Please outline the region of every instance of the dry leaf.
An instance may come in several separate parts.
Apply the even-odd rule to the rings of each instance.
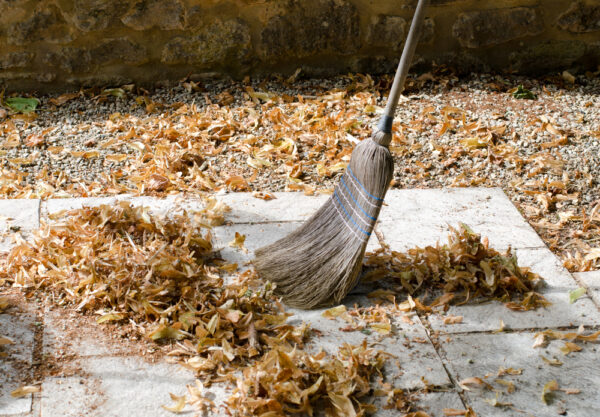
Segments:
[[[339,305],[326,310],[322,313],[322,316],[331,319],[333,319],[341,315],[347,311],[347,310],[345,305]]]
[[[565,342],[564,346],[559,349],[566,355],[570,354],[572,352],[578,352],[582,350],[582,348],[578,345],[572,342]]]
[[[27,386],[22,386],[18,388],[11,392],[11,396],[15,398],[18,398],[23,397],[29,394],[35,393],[41,391],[41,386],[33,386],[29,385]]]
[[[472,386],[473,387],[484,388],[491,390],[492,386],[479,377],[472,377],[461,380],[458,385],[465,390],[470,391]]]
[[[443,323],[446,325],[457,324],[462,323],[463,319],[463,316],[454,316],[450,315],[445,317],[444,316]]]
[[[161,407],[168,411],[173,413],[178,414],[182,412],[185,406],[186,402],[186,397],[185,395],[181,396],[178,396],[174,394],[170,393],[171,398],[174,402],[175,403],[171,406],[166,406],[164,405]]]
[[[245,247],[244,245],[246,237],[246,236],[239,233],[240,232],[235,232],[235,238],[230,243],[229,241],[229,246],[235,248],[244,252],[245,253],[249,252],[248,251]]]
[[[170,181],[165,177],[161,175],[157,174],[152,174],[148,180],[147,187],[148,190],[153,191],[163,191],[167,189],[170,184]]]
[[[550,404],[551,398],[553,392],[558,390],[559,386],[556,380],[552,380],[544,385],[541,396],[542,401],[546,404]]]

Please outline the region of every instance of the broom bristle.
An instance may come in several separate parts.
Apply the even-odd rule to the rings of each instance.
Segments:
[[[294,232],[272,244],[257,250],[254,262],[255,268],[262,277],[276,284],[275,293],[283,298],[284,302],[290,306],[307,309],[339,303],[356,284],[367,244],[382,205],[384,197],[393,175],[393,159],[387,147],[391,139],[391,134],[378,131],[368,140],[362,141],[353,151],[349,165],[330,198],[316,213]]]

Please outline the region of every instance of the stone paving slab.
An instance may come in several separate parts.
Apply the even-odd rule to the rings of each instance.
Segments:
[[[488,332],[498,330],[503,322],[506,328],[515,330],[522,329],[568,327],[576,327],[582,324],[588,326],[594,326],[600,324],[600,314],[597,307],[588,296],[582,297],[572,304],[569,303],[569,295],[567,291],[547,292],[543,295],[553,304],[546,308],[523,312],[512,311],[499,302],[489,301],[479,304],[472,302],[461,306],[454,305],[449,308],[445,314],[464,317],[462,323],[447,325],[443,323],[444,316],[433,314],[428,318],[433,329],[451,333],[476,332]]]
[[[10,393],[24,384],[25,379],[32,377],[32,366],[34,346],[35,318],[29,313],[18,313],[10,310],[0,315],[0,335],[10,338],[15,344],[5,345],[3,350],[9,355],[5,358],[0,358],[0,416],[10,416],[15,414],[26,413],[32,409],[32,394],[17,398],[11,397]]]
[[[302,193],[296,192],[291,193],[279,192],[273,193],[277,198],[270,200],[264,200],[252,196],[252,193],[229,193],[218,197],[219,200],[230,206],[232,210],[227,215],[227,219],[234,223],[251,223],[274,222],[303,221],[310,217],[329,197],[328,195],[307,196]]]
[[[39,218],[40,200],[34,199],[15,199],[11,200],[0,200],[0,252],[6,252],[10,250],[14,243],[11,237],[12,233],[19,233],[25,238],[31,234],[29,233],[39,227]]]
[[[386,202],[380,214],[380,230],[384,234],[385,240],[394,250],[403,251],[416,246],[435,245],[438,240],[443,244],[447,242],[449,226],[457,227],[460,222],[467,224],[476,232],[488,238],[491,246],[499,250],[512,246],[514,248],[533,248],[546,246],[533,229],[523,218],[500,188],[461,188],[459,189],[426,189],[392,190],[386,195]]]
[[[115,357],[106,356],[82,358],[76,361],[77,372],[72,376],[47,378],[42,385],[41,405],[43,417],[89,416],[108,417],[136,416],[155,417],[168,417],[174,415],[161,407],[163,405],[171,406],[173,402],[168,394],[183,395],[186,391],[186,385],[194,383],[195,379],[192,373],[175,364],[160,363],[150,364],[139,358],[131,357]]]
[[[458,381],[473,377],[483,378],[499,391],[506,392],[506,387],[494,382],[500,367],[522,369],[522,375],[503,376],[502,379],[514,382],[516,390],[513,394],[500,394],[498,400],[513,403],[514,407],[494,407],[487,403],[484,399],[496,399],[496,393],[475,388],[464,392],[478,416],[518,416],[555,417],[559,415],[578,417],[590,417],[600,415],[600,397],[597,390],[600,386],[600,363],[598,359],[598,345],[591,343],[579,343],[584,350],[565,356],[559,349],[565,342],[554,341],[544,348],[533,348],[534,332],[522,333],[474,334],[452,335],[451,340],[442,344],[449,367]],[[563,392],[557,392],[551,404],[547,405],[542,402],[541,396],[544,385],[555,379],[561,388],[569,388],[582,390],[580,395],[568,395]],[[563,366],[551,366],[543,361],[542,356],[562,362]]]

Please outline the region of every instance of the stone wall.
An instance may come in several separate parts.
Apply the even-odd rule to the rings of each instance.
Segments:
[[[292,73],[298,68],[311,75],[324,75],[333,73],[390,71],[395,68],[417,0],[0,0],[0,83],[10,90],[20,89],[57,90],[84,85],[115,85],[133,82],[147,85],[159,80],[227,74],[238,77],[248,74]],[[531,73],[594,69],[600,64],[600,0],[431,0],[415,62],[424,67],[434,62],[449,64],[463,71],[508,71]]]

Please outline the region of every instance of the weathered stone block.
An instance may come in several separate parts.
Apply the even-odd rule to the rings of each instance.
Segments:
[[[596,1],[591,4],[589,4],[583,1],[577,1],[572,4],[570,8],[559,17],[557,23],[559,27],[570,32],[577,33],[600,31],[600,4]]]
[[[60,10],[54,4],[46,5],[40,4],[36,9],[31,17],[13,25],[8,29],[7,33],[10,43],[20,45],[32,42],[43,41],[54,43],[65,43],[73,40],[73,31],[64,18]]]
[[[500,44],[511,40],[542,33],[544,29],[543,22],[538,9],[527,7],[518,7],[516,8],[485,10],[469,12],[460,14],[453,26],[453,35],[459,41],[462,46],[470,48],[477,48]]]
[[[15,68],[22,68],[27,66],[31,61],[34,55],[33,53],[27,52],[14,52],[0,55],[0,70]]]
[[[47,66],[53,68],[58,68],[68,73],[77,73],[87,71],[91,69],[91,63],[92,59],[90,53],[87,49],[81,48],[66,47],[57,52],[49,52],[42,58],[42,62]]]
[[[132,28],[138,30],[144,30],[156,27],[165,30],[170,30],[183,29],[185,21],[185,10],[183,4],[178,0],[141,0],[136,3],[122,19],[123,23]]]
[[[16,1],[0,1],[0,25],[8,25],[19,22],[23,21],[27,16],[27,11],[21,7],[17,7],[17,5],[22,6]]]
[[[192,37],[177,37],[171,40],[164,48],[162,54],[162,62],[168,64],[191,64],[205,66],[212,64],[226,64],[232,62],[238,62],[247,58],[251,49],[249,27],[245,22],[238,19],[223,22],[219,21],[207,27],[199,33]]]
[[[126,13],[130,6],[130,1],[108,0],[75,0],[73,12],[71,19],[76,27],[82,31],[103,30],[119,21],[120,17]]]
[[[563,70],[571,65],[579,59],[583,57],[586,52],[586,43],[579,41],[575,41],[565,40],[563,41],[547,41],[529,47],[520,51],[513,52],[510,56],[511,66],[518,71],[533,73],[542,73],[542,72]]]
[[[380,15],[373,18],[368,30],[367,41],[369,44],[375,47],[382,47],[391,48],[395,50],[400,50],[406,35],[406,20],[400,16]]]
[[[123,63],[134,64],[141,64],[148,61],[147,50],[142,46],[133,42],[127,38],[117,38],[115,39],[108,39],[102,42],[90,51],[92,63],[96,65],[102,65]]]
[[[318,0],[307,2],[294,1],[286,9],[285,13],[271,18],[267,23],[261,34],[261,55],[266,59],[279,58],[292,55],[300,57],[320,54],[324,52],[346,54],[352,53],[360,49],[359,18],[357,9],[352,3],[341,0]]]
[[[435,22],[433,18],[425,18],[421,30],[421,35],[419,41],[422,44],[432,44],[434,40],[435,32]]]

